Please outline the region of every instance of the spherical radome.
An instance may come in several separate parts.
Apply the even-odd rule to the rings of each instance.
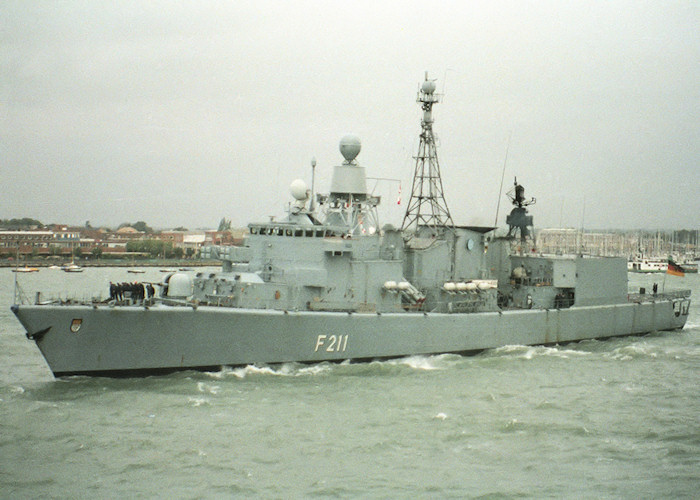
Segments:
[[[341,153],[346,161],[350,162],[354,160],[360,152],[361,148],[361,141],[357,136],[353,135],[347,135],[341,139],[339,148]]]
[[[293,197],[297,200],[302,201],[308,199],[308,188],[305,182],[301,179],[295,179],[290,185],[290,191]]]
[[[425,80],[422,84],[421,88],[424,93],[428,94],[432,94],[436,91],[436,86],[435,81],[429,80]]]

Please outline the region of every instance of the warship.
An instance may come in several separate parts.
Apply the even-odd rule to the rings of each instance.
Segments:
[[[201,257],[221,260],[221,272],[173,272],[164,277],[155,295],[127,292],[90,300],[45,300],[39,292],[33,301],[16,299],[11,308],[56,377],[72,375],[135,376],[189,369],[216,370],[229,365],[360,361],[442,353],[471,353],[507,345],[543,345],[681,329],[688,318],[690,291],[628,294],[626,259],[583,255],[559,256],[537,254],[529,206],[536,200],[525,198],[523,185],[516,183],[508,194],[514,206],[506,219],[508,230],[497,234],[494,227],[455,225],[446,203],[433,130],[433,106],[440,101],[435,82],[426,76],[416,95],[422,113],[420,137],[411,192],[401,227],[379,224],[378,209],[380,197],[368,192],[365,168],[356,161],[362,145],[356,136],[345,136],[339,144],[343,162],[333,168],[329,193],[314,193],[315,159],[311,171],[311,189],[304,180],[293,181],[287,214],[276,220],[249,224],[244,246],[203,247]]]

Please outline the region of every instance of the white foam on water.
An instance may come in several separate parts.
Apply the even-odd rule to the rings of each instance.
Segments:
[[[212,394],[216,394],[220,391],[220,386],[207,384],[203,382],[198,382],[197,387],[198,391],[201,392],[206,392]]]
[[[536,357],[545,356],[555,357],[567,359],[571,357],[580,357],[589,356],[590,352],[564,348],[563,347],[512,345],[508,345],[492,350],[497,355],[503,354],[522,359],[532,359]]]
[[[207,376],[208,376],[215,379],[220,379],[218,380],[224,379],[227,375],[231,373],[232,369],[231,368],[226,366],[222,366],[220,371],[214,372],[205,372]]]
[[[268,366],[261,366],[249,365],[241,368],[236,368],[231,371],[230,374],[238,378],[243,379],[250,375],[284,375],[277,372]]]
[[[189,399],[188,397],[188,402],[191,406],[196,407],[209,404],[208,400],[205,398],[194,398],[190,397]]]
[[[524,424],[516,418],[512,418],[506,423],[504,427],[506,431],[510,431],[523,432]]]
[[[333,366],[327,363],[318,363],[320,364],[315,364],[301,367],[297,369],[297,376],[312,375],[319,375],[328,373],[333,370]],[[350,364],[349,361],[341,363],[341,366],[346,366]]]
[[[295,363],[286,363],[272,367],[265,365],[260,366],[256,365],[248,365],[244,367],[233,368],[224,366],[220,372],[208,373],[212,378],[221,379],[231,376],[241,379],[251,376],[268,376],[285,377],[314,376],[327,373],[332,370],[334,365],[327,363],[320,363],[309,365],[302,365]]]
[[[491,351],[497,353],[509,353],[513,352],[518,353],[522,352],[525,350],[529,349],[529,346],[521,345],[517,345],[508,345],[496,348]]]
[[[607,356],[613,359],[623,361],[645,357],[656,358],[658,357],[658,352],[656,352],[656,348],[650,346],[646,343],[640,343],[636,344],[628,345],[613,349]]]
[[[339,363],[330,363],[324,362],[307,365],[296,363],[287,363],[272,366],[262,365],[250,365],[234,368],[224,366],[220,372],[206,372],[209,377],[219,380],[232,376],[241,379],[253,376],[297,377],[326,375],[342,368],[344,374],[349,367],[352,373],[352,368],[358,367],[361,371],[372,365],[397,366],[403,366],[422,371],[442,370],[448,368],[451,360],[462,360],[461,356],[449,354],[442,354],[438,355],[418,355],[395,359],[374,361],[370,363],[363,363],[353,364],[349,359]],[[207,391],[215,394],[219,387],[215,386],[210,390],[199,382],[198,389],[203,392]]]
[[[542,355],[550,355],[563,358],[578,357],[584,357],[590,355],[591,353],[586,351],[570,349],[565,348],[561,347],[543,347],[547,350]]]
[[[392,365],[403,365],[418,370],[439,370],[444,368],[438,364],[443,360],[445,355],[426,356],[420,355],[416,355],[393,360],[384,361],[384,363]]]

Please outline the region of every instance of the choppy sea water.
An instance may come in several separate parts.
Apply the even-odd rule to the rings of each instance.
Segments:
[[[692,288],[694,302],[684,331],[549,347],[506,346],[471,357],[451,355],[423,356],[382,362],[225,368],[215,373],[184,372],[166,376],[131,379],[73,377],[57,381],[10,311],[14,275],[6,269],[0,270],[0,498],[104,497],[257,498],[698,498],[700,478],[700,276],[665,277],[665,288]],[[28,296],[41,289],[56,294],[106,295],[108,281],[160,280],[158,269],[136,276],[114,267],[71,274],[46,269],[19,278]],[[662,282],[665,275],[630,275],[631,289]]]

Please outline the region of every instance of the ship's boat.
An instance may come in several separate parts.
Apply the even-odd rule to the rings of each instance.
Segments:
[[[432,129],[432,106],[439,101],[434,82],[425,78],[417,97],[422,110],[421,137],[411,194],[402,226],[380,225],[377,212],[381,199],[367,192],[365,169],[356,161],[362,147],[358,138],[349,135],[340,141],[343,162],[333,168],[330,192],[315,195],[313,175],[310,190],[304,180],[293,181],[288,214],[282,219],[250,224],[244,246],[204,247],[201,257],[222,261],[221,272],[171,272],[164,276],[155,296],[116,291],[108,298],[89,301],[46,300],[38,293],[33,304],[14,303],[12,309],[56,376],[78,374],[119,376],[264,363],[364,360],[436,353],[469,353],[510,344],[551,344],[683,328],[691,303],[688,290],[662,294],[629,294],[625,258],[541,255],[536,252],[532,220],[522,186],[516,182],[509,196],[514,206],[507,218],[508,232],[498,236],[494,228],[455,224],[445,202]]]

